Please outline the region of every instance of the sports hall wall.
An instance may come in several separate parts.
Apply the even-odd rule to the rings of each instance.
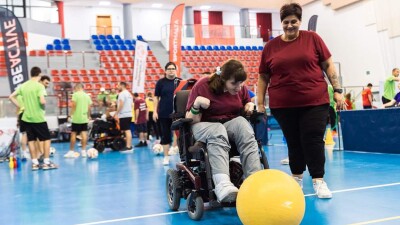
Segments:
[[[334,11],[321,0],[303,6],[303,22],[302,29],[307,29],[307,24],[310,17],[315,14],[319,16],[317,30],[327,44],[333,55],[334,61],[340,63],[344,86],[362,86],[370,82],[377,85],[389,75],[392,68],[400,66],[400,37],[389,38],[390,32],[382,27],[382,12],[394,10],[400,8],[400,1],[378,0],[364,0]],[[96,25],[96,15],[112,15],[112,25],[119,28],[123,37],[123,7],[81,7],[65,5],[65,24],[66,38],[73,40],[87,40],[90,36],[90,29]],[[133,36],[140,34],[146,39],[152,41],[159,41],[161,37],[161,28],[169,23],[171,10],[153,9],[139,9],[132,7],[133,23]],[[224,11],[223,15],[224,25],[239,25],[239,9],[236,10]],[[30,38],[29,48],[39,46],[45,47],[44,40],[40,34],[34,34],[38,38]],[[277,10],[272,11],[273,29],[280,29],[279,12]],[[0,90],[8,89],[7,82],[0,80]],[[392,4],[383,7],[388,1]]]

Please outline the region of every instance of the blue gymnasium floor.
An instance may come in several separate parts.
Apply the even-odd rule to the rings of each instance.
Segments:
[[[30,162],[25,162],[18,170],[10,170],[5,162],[0,165],[0,225],[23,224],[58,224],[98,224],[183,225],[199,224],[206,225],[216,224],[237,225],[241,224],[235,208],[226,208],[207,210],[200,222],[191,221],[185,211],[186,203],[182,200],[179,212],[169,211],[165,195],[165,175],[168,167],[162,165],[162,156],[154,156],[149,148],[138,148],[132,153],[109,152],[100,155],[97,160],[81,159],[64,159],[63,155],[68,149],[68,143],[53,143],[57,150],[53,160],[61,166],[58,170],[46,171],[31,171]],[[301,224],[306,225],[331,224],[337,225],[346,224],[381,224],[385,225],[400,224],[400,155],[360,153],[327,150],[326,180],[334,194],[331,200],[318,199],[313,193],[310,177],[306,176],[304,180],[304,190],[306,202],[306,214]],[[287,148],[282,142],[282,135],[280,131],[272,131],[271,146],[264,147],[272,168],[289,172],[288,166],[280,165],[280,160],[287,156]],[[172,162],[176,162],[177,158],[175,155]]]

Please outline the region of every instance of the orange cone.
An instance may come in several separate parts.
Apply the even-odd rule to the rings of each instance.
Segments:
[[[335,145],[335,142],[334,142],[332,133],[331,128],[327,128],[325,139],[324,142],[325,140],[325,145]]]

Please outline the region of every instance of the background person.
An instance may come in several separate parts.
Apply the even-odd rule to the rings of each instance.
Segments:
[[[373,85],[370,83],[369,82],[362,92],[362,95],[363,109],[371,109],[372,107],[372,105],[373,99],[371,90]]]
[[[400,72],[399,68],[395,68],[393,69],[392,70],[392,75],[388,77],[385,81],[384,86],[384,93],[382,97],[382,103],[385,104],[389,102],[394,98],[395,94],[395,82],[399,82],[400,80],[399,76]]]
[[[127,84],[124,82],[120,82],[118,86],[119,92],[117,104],[117,109],[116,113],[113,117],[117,120],[119,120],[120,130],[124,132],[125,133],[126,141],[126,148],[122,150],[132,150],[132,135],[130,127],[132,119],[133,97],[131,93],[127,90]]]

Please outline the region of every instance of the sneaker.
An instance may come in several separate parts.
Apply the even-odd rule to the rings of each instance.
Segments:
[[[79,153],[74,151],[71,151],[71,150],[67,152],[64,156],[64,158],[75,158],[79,157]]]
[[[303,188],[303,179],[298,177],[293,176],[293,179],[298,183],[301,188]]]
[[[39,164],[32,164],[32,171],[36,171],[40,169],[40,168]]]
[[[133,150],[133,149],[132,145],[131,147],[127,148],[129,147],[126,147],[120,150],[120,151],[124,152],[125,151],[129,151]],[[136,146],[135,145],[135,147],[136,147]]]
[[[215,188],[215,193],[219,202],[235,202],[239,189],[236,187],[229,181],[221,181]]]
[[[169,165],[169,158],[168,157],[164,157],[163,161],[163,165]]]
[[[85,158],[87,157],[87,153],[86,150],[81,150],[81,155],[84,159]]]
[[[286,158],[282,160],[279,162],[283,165],[288,165],[289,163],[289,158]]]
[[[313,187],[318,198],[332,198],[332,194],[327,185],[325,181],[317,179],[313,184]]]
[[[134,146],[135,147],[143,147],[143,145],[144,147],[143,142],[140,141],[139,143]]]
[[[42,169],[45,170],[58,169],[58,165],[55,164],[51,162],[48,164],[44,164],[42,165]]]

